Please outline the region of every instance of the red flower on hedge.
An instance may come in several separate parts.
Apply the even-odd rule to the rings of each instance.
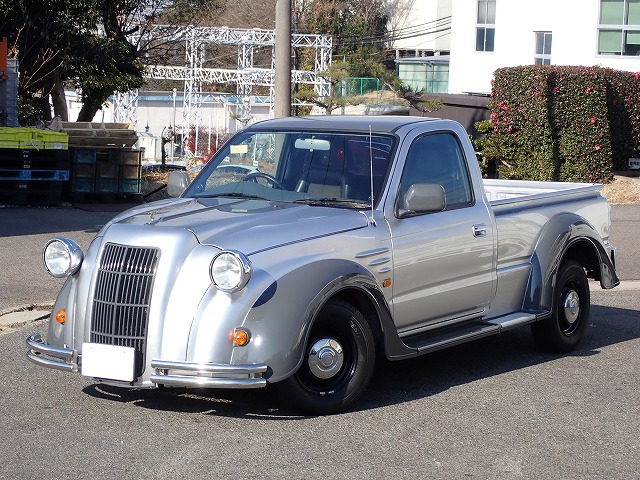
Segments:
[[[594,124],[597,122],[597,118],[596,117],[592,117],[591,119],[591,123]]]
[[[595,145],[595,147],[594,147],[596,151],[598,151],[602,148],[601,147],[600,145]]]

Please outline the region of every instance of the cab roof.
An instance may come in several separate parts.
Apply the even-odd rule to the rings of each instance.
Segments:
[[[312,130],[355,131],[368,133],[370,129],[378,133],[393,133],[399,128],[411,124],[432,122],[441,119],[425,117],[405,116],[366,116],[344,115],[318,115],[316,116],[288,117],[265,120],[250,125],[246,130],[299,130]]]

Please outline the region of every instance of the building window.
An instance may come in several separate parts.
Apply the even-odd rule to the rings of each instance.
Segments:
[[[494,52],[495,22],[496,0],[478,0],[477,22],[476,31],[476,51],[489,52]]]
[[[552,32],[535,32],[535,42],[534,65],[551,65],[551,56]]]
[[[436,93],[448,93],[449,64],[444,62],[413,61],[411,62],[398,62],[398,77],[415,92]]]
[[[611,55],[636,56],[640,55],[640,0],[600,0],[600,12],[598,32],[598,54],[603,55]]]

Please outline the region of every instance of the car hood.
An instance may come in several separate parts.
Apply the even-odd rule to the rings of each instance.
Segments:
[[[233,249],[249,254],[283,245],[367,227],[369,218],[361,211],[263,200],[222,198],[208,199],[175,199],[148,204],[131,209],[114,218],[111,223],[143,225],[153,228],[181,228],[191,231],[201,244],[215,246],[222,249]]]

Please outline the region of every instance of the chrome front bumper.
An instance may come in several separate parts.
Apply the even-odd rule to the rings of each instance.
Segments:
[[[173,387],[243,389],[265,387],[267,382],[265,374],[270,370],[266,364],[235,365],[152,360],[150,365],[154,370],[149,379],[154,385],[147,385],[151,387],[161,385]],[[46,367],[71,372],[79,372],[78,356],[76,351],[72,349],[57,347],[46,344],[38,332],[25,339],[28,347],[27,358],[34,363]],[[132,386],[127,383],[123,383],[122,386]]]
[[[207,388],[221,388],[236,389],[261,388],[266,386],[266,379],[264,375],[268,370],[268,366],[264,364],[233,365],[183,362],[173,361],[152,360],[151,365],[155,370],[155,374],[150,375],[150,380],[155,384],[176,387]]]
[[[29,349],[27,352],[27,358],[34,363],[46,367],[71,372],[78,372],[78,365],[76,362],[77,355],[74,349],[53,346],[45,343],[42,337],[38,332],[25,339]]]

